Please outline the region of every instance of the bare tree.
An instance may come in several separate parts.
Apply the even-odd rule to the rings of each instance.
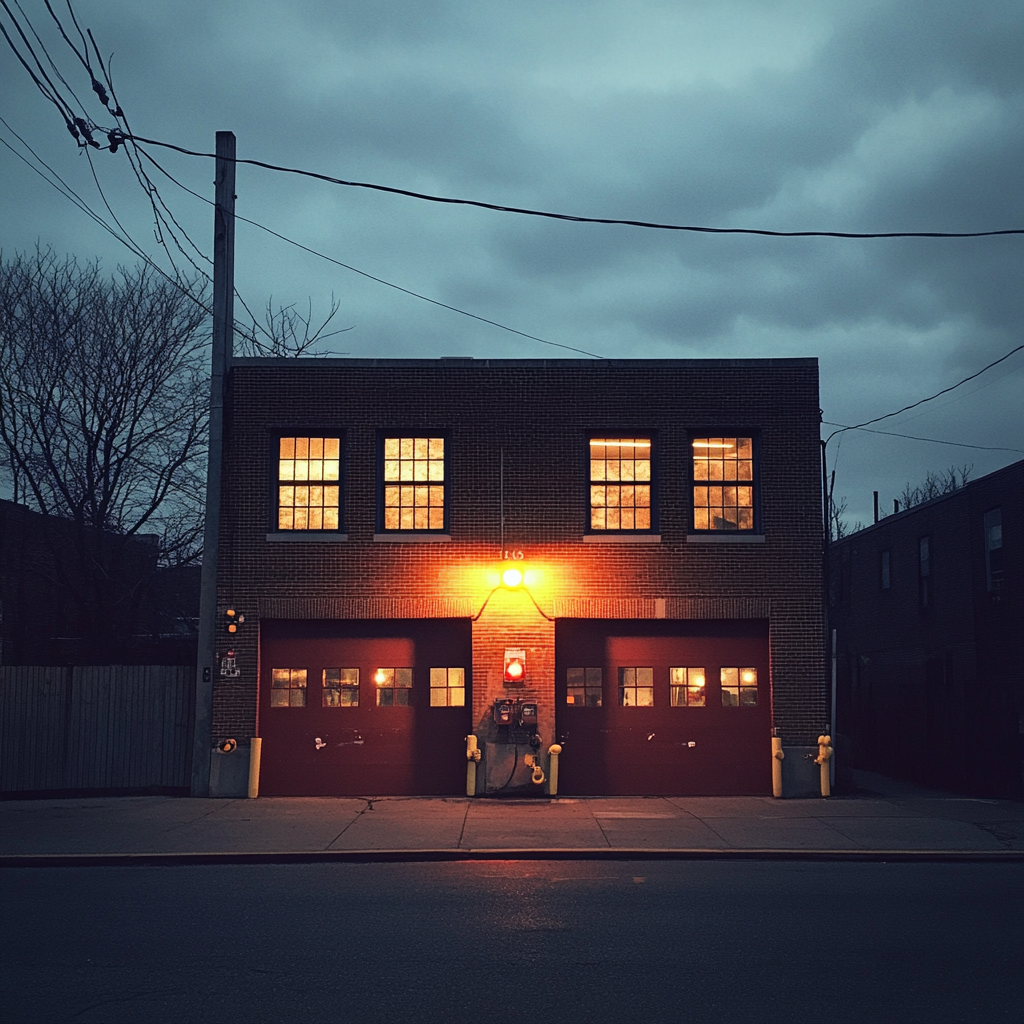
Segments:
[[[44,569],[77,611],[78,625],[96,652],[116,652],[118,643],[133,632],[149,578],[159,565],[182,565],[199,559],[201,549],[208,396],[207,372],[208,319],[203,293],[194,282],[174,283],[143,266],[105,278],[96,261],[81,265],[39,247],[33,254],[0,255],[0,433],[6,474],[14,500],[48,517],[49,555]]]
[[[968,481],[973,465],[965,464],[959,468],[952,466],[944,473],[937,474],[929,471],[922,484],[912,487],[908,481],[899,499],[901,508],[907,509],[952,492],[964,486]]]
[[[348,327],[332,331],[326,331],[340,308],[340,304],[332,294],[329,313],[318,326],[314,326],[312,299],[309,299],[305,317],[298,311],[295,305],[279,306],[275,311],[272,297],[267,301],[263,324],[258,323],[253,315],[251,327],[245,327],[236,322],[235,329],[235,346],[239,355],[263,357],[300,357],[311,354],[311,350],[317,343],[352,329]]]

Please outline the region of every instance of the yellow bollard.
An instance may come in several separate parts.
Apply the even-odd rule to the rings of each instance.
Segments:
[[[262,737],[254,737],[251,739],[248,790],[248,798],[253,799],[258,798]]]
[[[549,748],[548,752],[549,756],[549,795],[555,798],[558,794],[558,786],[559,756],[562,751],[562,746],[559,744],[552,744]]]
[[[477,736],[471,734],[465,737],[467,745],[466,749],[467,767],[466,790],[467,796],[476,796],[476,789],[477,764],[481,759],[481,751],[479,750]]]
[[[783,785],[782,762],[785,756],[782,746],[782,738],[777,736],[772,736],[772,775],[773,797],[777,798],[781,798],[783,794]]]
[[[813,761],[820,766],[820,775],[821,797],[830,797],[830,774],[829,761],[833,754],[831,743],[831,737],[827,735],[819,735],[818,740],[819,750],[818,757]]]

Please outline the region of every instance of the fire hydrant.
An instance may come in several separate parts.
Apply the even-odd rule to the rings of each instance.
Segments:
[[[467,796],[476,796],[476,782],[477,764],[481,759],[481,752],[478,746],[478,742],[476,734],[471,734],[466,737],[466,750],[467,766],[466,789]]]
[[[820,766],[820,777],[821,797],[830,797],[830,767],[828,763],[833,755],[833,751],[831,743],[831,737],[827,735],[819,735],[818,740],[819,754],[813,761]]]

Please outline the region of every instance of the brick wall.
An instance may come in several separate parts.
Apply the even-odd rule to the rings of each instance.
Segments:
[[[949,494],[891,516],[833,545],[830,555],[831,624],[837,631],[839,698],[838,733],[849,735],[854,764],[932,785],[986,795],[1017,796],[1024,791],[1024,633],[1019,626],[1024,617],[1024,464],[1020,461]],[[985,570],[984,513],[995,508],[1002,509],[1004,581],[999,593],[988,593]],[[922,607],[919,586],[919,540],[929,537],[930,587],[928,607]],[[890,587],[880,587],[881,552],[889,551]]]
[[[528,594],[497,591],[474,626],[474,722],[481,721],[493,697],[505,694],[501,679],[504,647],[528,648],[527,682],[515,695],[536,697],[543,716],[553,714],[553,617],[770,618],[774,719],[789,744],[812,742],[828,717],[821,610],[821,549],[817,366],[815,360],[584,360],[237,360],[230,374],[221,529],[220,601],[245,613],[247,622],[232,643],[241,676],[216,680],[213,738],[254,734],[259,617],[475,617],[491,593],[501,550],[499,466],[504,448],[504,549],[524,552],[523,564],[540,575]],[[376,541],[377,433],[380,429],[444,431],[448,439],[449,541],[440,543]],[[694,543],[688,540],[692,432],[758,435],[762,543]],[[660,543],[584,539],[587,517],[586,438],[590,431],[653,435],[655,487]],[[343,540],[267,540],[272,521],[274,441],[281,434],[343,437]]]

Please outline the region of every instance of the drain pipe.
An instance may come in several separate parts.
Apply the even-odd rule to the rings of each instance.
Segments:
[[[476,795],[477,764],[481,759],[481,752],[478,746],[478,738],[474,733],[465,737],[466,741],[467,774],[466,779],[466,795],[471,797]]]
[[[558,794],[559,755],[562,751],[562,746],[556,743],[551,745],[548,750],[549,758],[549,795],[555,798]]]

